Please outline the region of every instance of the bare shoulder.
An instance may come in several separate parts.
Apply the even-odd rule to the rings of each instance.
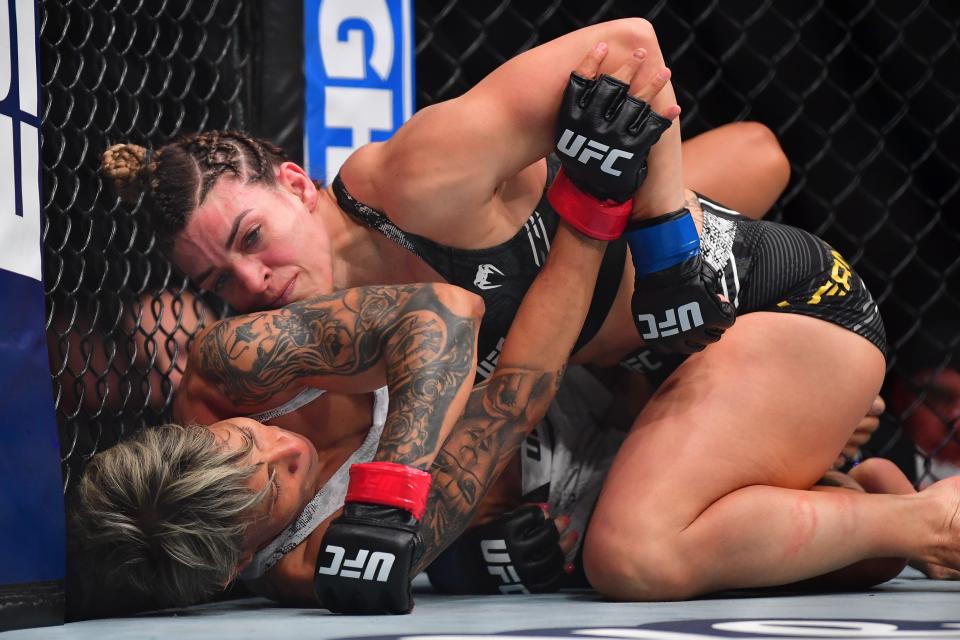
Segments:
[[[351,196],[367,205],[376,209],[382,209],[382,205],[380,192],[384,189],[379,179],[384,163],[385,143],[369,143],[359,148],[349,156],[340,169],[339,175]]]

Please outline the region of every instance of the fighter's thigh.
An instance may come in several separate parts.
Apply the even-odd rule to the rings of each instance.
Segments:
[[[684,181],[687,187],[755,219],[763,217],[782,193],[790,178],[790,165],[775,135],[765,125],[755,122],[736,122],[713,129],[684,141],[682,145]]]
[[[591,523],[590,531],[614,530],[639,535],[672,535],[682,530],[718,499],[742,487],[758,484],[807,489],[823,475],[880,388],[885,362],[879,350],[865,339],[838,326],[805,316],[775,313],[754,313],[742,316],[717,344],[688,359],[666,382],[639,415],[612,466]]]

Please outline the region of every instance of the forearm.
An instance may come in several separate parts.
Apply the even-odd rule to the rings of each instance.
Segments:
[[[530,431],[544,416],[556,392],[567,360],[586,316],[606,243],[586,238],[562,224],[555,237],[548,262],[527,293],[508,335],[497,367],[487,384],[472,392],[465,414],[443,446],[432,467],[433,483],[426,513],[420,524],[426,551],[420,565],[421,570],[466,529],[483,498]]]
[[[565,365],[583,326],[596,285],[596,279],[607,243],[587,237],[573,230],[565,223],[561,223],[552,241],[552,247],[544,267],[527,292],[507,335],[498,361],[503,369],[517,368],[533,371],[557,371]]]
[[[454,296],[434,295],[436,302],[426,300],[424,306],[432,309],[432,314],[411,314],[398,323],[386,342],[386,375],[390,398],[388,415],[374,460],[399,463],[425,470],[429,469],[443,442],[461,416],[471,389],[476,366],[475,350],[483,304],[479,298],[458,289]]]
[[[563,368],[552,371],[498,366],[488,383],[474,390],[470,397],[464,416],[444,443],[430,470],[433,480],[425,514],[421,521],[420,530],[424,543],[424,553],[415,571],[422,571],[468,527],[485,495],[518,449],[531,429],[543,416],[537,411],[527,411],[528,407],[548,406],[558,388]]]

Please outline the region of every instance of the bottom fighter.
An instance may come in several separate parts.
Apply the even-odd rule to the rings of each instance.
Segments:
[[[475,296],[452,286],[438,284],[367,287],[290,305],[284,309],[220,321],[197,339],[178,399],[178,412],[208,421],[229,388],[274,409],[259,415],[216,422],[209,427],[169,425],[143,431],[94,457],[82,478],[74,518],[82,553],[126,589],[145,594],[150,605],[181,605],[208,599],[240,574],[255,591],[284,602],[324,606],[342,611],[405,611],[411,608],[410,579],[470,522],[480,500],[531,429],[547,411],[588,308],[606,243],[585,237],[563,224],[557,233],[546,264],[525,297],[492,377],[473,391],[427,474],[408,466],[369,461],[392,452],[381,437],[387,428],[415,424],[426,413],[434,412],[433,425],[451,421],[453,410],[434,402],[449,371],[410,386],[406,381],[421,369],[444,369],[448,363],[432,358],[453,324],[470,326]],[[351,548],[352,530],[370,524],[385,533],[376,552]],[[337,421],[319,420],[304,428],[302,410],[308,403],[312,410],[337,415]],[[394,336],[418,321],[426,330]],[[300,409],[294,432],[281,428]]]

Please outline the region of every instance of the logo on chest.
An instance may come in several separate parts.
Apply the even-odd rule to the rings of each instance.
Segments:
[[[497,288],[503,285],[503,281],[497,282],[492,282],[490,277],[504,276],[505,274],[492,264],[481,264],[478,268],[474,280],[474,285],[481,290],[487,290]]]

